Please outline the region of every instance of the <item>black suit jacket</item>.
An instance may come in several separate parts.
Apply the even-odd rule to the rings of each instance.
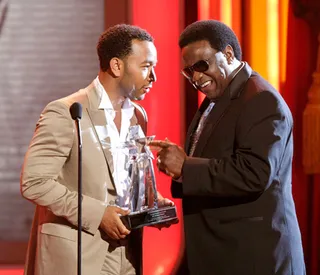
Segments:
[[[233,80],[223,95],[215,105],[208,117],[192,158],[185,161],[182,176],[182,184],[173,181],[171,188],[173,197],[183,198],[183,206],[187,259],[190,273],[200,275],[270,275],[274,274],[289,275],[303,275],[305,271],[301,239],[291,188],[291,177],[293,146],[292,134],[293,122],[291,112],[282,97],[273,87],[246,64]],[[196,128],[201,115],[209,104],[209,100],[205,99],[195,116],[189,128],[185,147],[188,152],[191,137]]]

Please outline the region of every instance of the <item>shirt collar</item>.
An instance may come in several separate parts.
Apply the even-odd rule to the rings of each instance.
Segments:
[[[113,106],[107,93],[100,81],[98,75],[94,81],[94,84],[99,96],[100,100],[99,107],[97,108],[101,109],[114,110]],[[122,109],[124,111],[130,113],[132,112],[132,116],[133,114],[134,106],[129,98],[126,98],[123,104]]]
[[[240,65],[237,69],[237,70],[233,76],[232,79],[234,79],[238,73],[242,70],[245,65],[245,62],[241,61],[240,62],[241,64]]]

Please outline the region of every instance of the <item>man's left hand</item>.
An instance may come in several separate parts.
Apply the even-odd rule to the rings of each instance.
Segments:
[[[174,206],[174,202],[167,198],[158,198],[158,206],[159,208],[169,206]]]
[[[158,192],[158,206],[159,208],[169,206],[174,206],[174,202],[167,198],[163,198]],[[159,229],[160,231],[163,228],[168,228],[173,224],[175,224],[179,222],[178,217],[176,220],[153,225],[150,227],[154,227]]]

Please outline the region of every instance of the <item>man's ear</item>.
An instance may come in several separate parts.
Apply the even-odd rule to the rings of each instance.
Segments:
[[[123,70],[122,66],[123,68],[123,61],[120,59],[116,57],[115,57],[110,60],[110,68],[111,72],[115,75],[113,76],[120,77],[121,75],[121,71]]]
[[[231,45],[227,45],[223,52],[226,57],[228,64],[232,64],[232,63],[234,59],[235,58],[233,49]]]

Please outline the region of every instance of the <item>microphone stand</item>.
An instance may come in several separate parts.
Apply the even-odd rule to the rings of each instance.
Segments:
[[[81,129],[80,120],[82,116],[82,105],[78,102],[74,102],[70,107],[70,113],[73,120],[75,120],[75,124],[77,129],[78,147],[78,223],[77,230],[78,228],[77,241],[77,275],[81,275],[82,272],[81,269],[82,263],[81,265],[82,260],[81,256],[82,248],[82,213],[82,146]]]
[[[82,258],[81,260],[82,243],[82,239],[81,235],[82,231],[82,164],[81,166],[82,160],[82,146],[81,129],[80,120],[78,117],[75,119],[76,129],[77,127],[78,148],[78,228],[77,249],[77,274],[80,275],[82,274],[81,267]]]

